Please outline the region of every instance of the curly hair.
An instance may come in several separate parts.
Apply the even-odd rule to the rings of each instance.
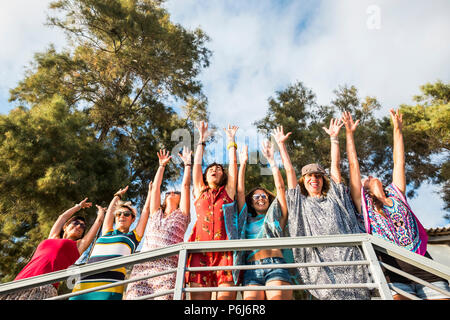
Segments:
[[[322,188],[321,193],[322,196],[326,197],[328,191],[330,186],[330,182],[328,177],[324,175],[322,175],[323,179],[323,184]],[[304,184],[304,176],[300,177],[302,178],[299,178],[298,183],[299,184],[301,193],[305,196],[309,196],[309,194]]]

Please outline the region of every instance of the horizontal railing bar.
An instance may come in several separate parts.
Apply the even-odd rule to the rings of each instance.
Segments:
[[[131,300],[146,300],[161,296],[167,295],[169,294],[173,294],[175,290],[173,289],[169,290],[167,290],[152,294],[139,297]]]
[[[219,287],[187,287],[182,290],[185,292],[208,292],[231,291],[253,291],[276,290],[310,290],[333,289],[352,289],[361,288],[374,289],[378,286],[374,283],[352,283],[350,284],[339,284],[307,285],[293,285],[271,286],[241,286]]]
[[[409,293],[397,287],[391,283],[388,284],[388,285],[390,289],[412,300],[423,300],[416,296]]]
[[[441,293],[449,297],[450,297],[450,292],[449,292],[438,287],[430,283],[412,275],[392,266],[382,262],[379,262],[383,267],[395,273],[414,281],[418,283],[428,287]]]
[[[222,266],[204,267],[187,267],[186,271],[194,272],[205,271],[230,270],[244,270],[267,269],[288,269],[292,268],[321,267],[348,266],[351,265],[369,265],[369,262],[366,260],[362,260],[358,261],[348,261],[332,262],[310,263],[291,263],[275,264],[253,265]]]
[[[369,235],[365,234],[352,234],[348,235],[336,235],[307,237],[259,239],[228,240],[222,241],[211,241],[185,242],[165,247],[121,257],[109,259],[104,261],[82,265],[81,267],[77,267],[77,273],[87,276],[122,267],[134,265],[154,259],[162,258],[168,256],[177,255],[181,249],[187,249],[189,253],[198,252],[231,251],[236,251],[260,249],[279,248],[305,247],[312,246],[340,246],[361,245],[361,241],[365,241],[369,240]],[[15,291],[57,282],[73,276],[73,268],[69,268],[64,270],[54,272],[38,276],[19,280],[0,285],[0,293],[4,294]]]
[[[174,273],[178,270],[175,268],[173,268],[168,270],[145,276],[123,280],[113,283],[99,286],[92,288],[78,291],[74,293],[70,293],[63,295],[46,299],[47,300],[60,300],[71,297],[81,295],[83,294],[110,288],[112,287],[116,287],[124,285],[130,283],[143,280],[168,274]]]

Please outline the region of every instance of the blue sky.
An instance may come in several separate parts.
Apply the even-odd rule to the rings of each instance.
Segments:
[[[438,80],[448,82],[450,77],[450,47],[445,39],[450,39],[450,2],[446,0],[421,1],[335,0],[319,1],[307,0],[233,0],[169,0],[165,5],[171,14],[172,20],[190,29],[200,27],[211,39],[207,46],[212,50],[211,66],[199,75],[209,102],[210,120],[220,129],[231,123],[238,125],[242,135],[253,136],[255,132],[252,123],[264,117],[267,110],[267,99],[277,91],[296,81],[301,81],[315,92],[319,103],[328,104],[339,85],[356,85],[361,97],[374,96],[380,101],[383,107],[379,115],[386,115],[389,109],[403,103],[411,103],[412,96],[418,94],[420,85]],[[63,33],[44,25],[49,0],[0,1],[0,42],[2,46],[0,53],[0,113],[5,114],[14,106],[8,103],[9,91],[23,77],[25,68],[32,59],[35,52],[43,51],[51,42],[61,49],[65,43]],[[436,188],[425,185],[419,190],[420,196],[410,200],[411,206],[426,228],[446,225],[441,208],[443,204],[436,193]]]

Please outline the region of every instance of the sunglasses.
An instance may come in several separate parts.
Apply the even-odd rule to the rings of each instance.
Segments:
[[[169,191],[165,193],[167,194],[166,195],[176,194],[177,195],[182,193],[179,191]]]
[[[268,196],[265,194],[255,194],[253,195],[252,196],[253,200],[257,200],[256,201],[260,199],[260,198],[266,200],[268,199]]]
[[[114,215],[117,217],[120,217],[122,215],[126,217],[135,216],[129,211],[120,211],[122,212],[118,212]]]
[[[70,223],[75,226],[79,226],[85,229],[86,227],[85,223],[82,222],[77,220],[75,220]]]

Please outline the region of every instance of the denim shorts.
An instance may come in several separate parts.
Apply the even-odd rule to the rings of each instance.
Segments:
[[[278,269],[261,269],[245,270],[244,274],[243,285],[259,285],[264,286],[267,282],[277,280],[286,282],[291,283],[290,276],[288,269],[276,268]],[[285,264],[285,259],[278,257],[271,257],[259,260],[253,261],[248,262],[249,265],[255,265],[278,264]]]
[[[391,283],[396,287],[421,299],[427,299],[431,300],[436,299],[450,299],[450,296],[446,296],[441,293],[426,286],[416,283]],[[433,282],[431,284],[444,290],[450,291],[449,287],[449,283],[446,281],[439,281]],[[399,294],[391,289],[392,296]]]

